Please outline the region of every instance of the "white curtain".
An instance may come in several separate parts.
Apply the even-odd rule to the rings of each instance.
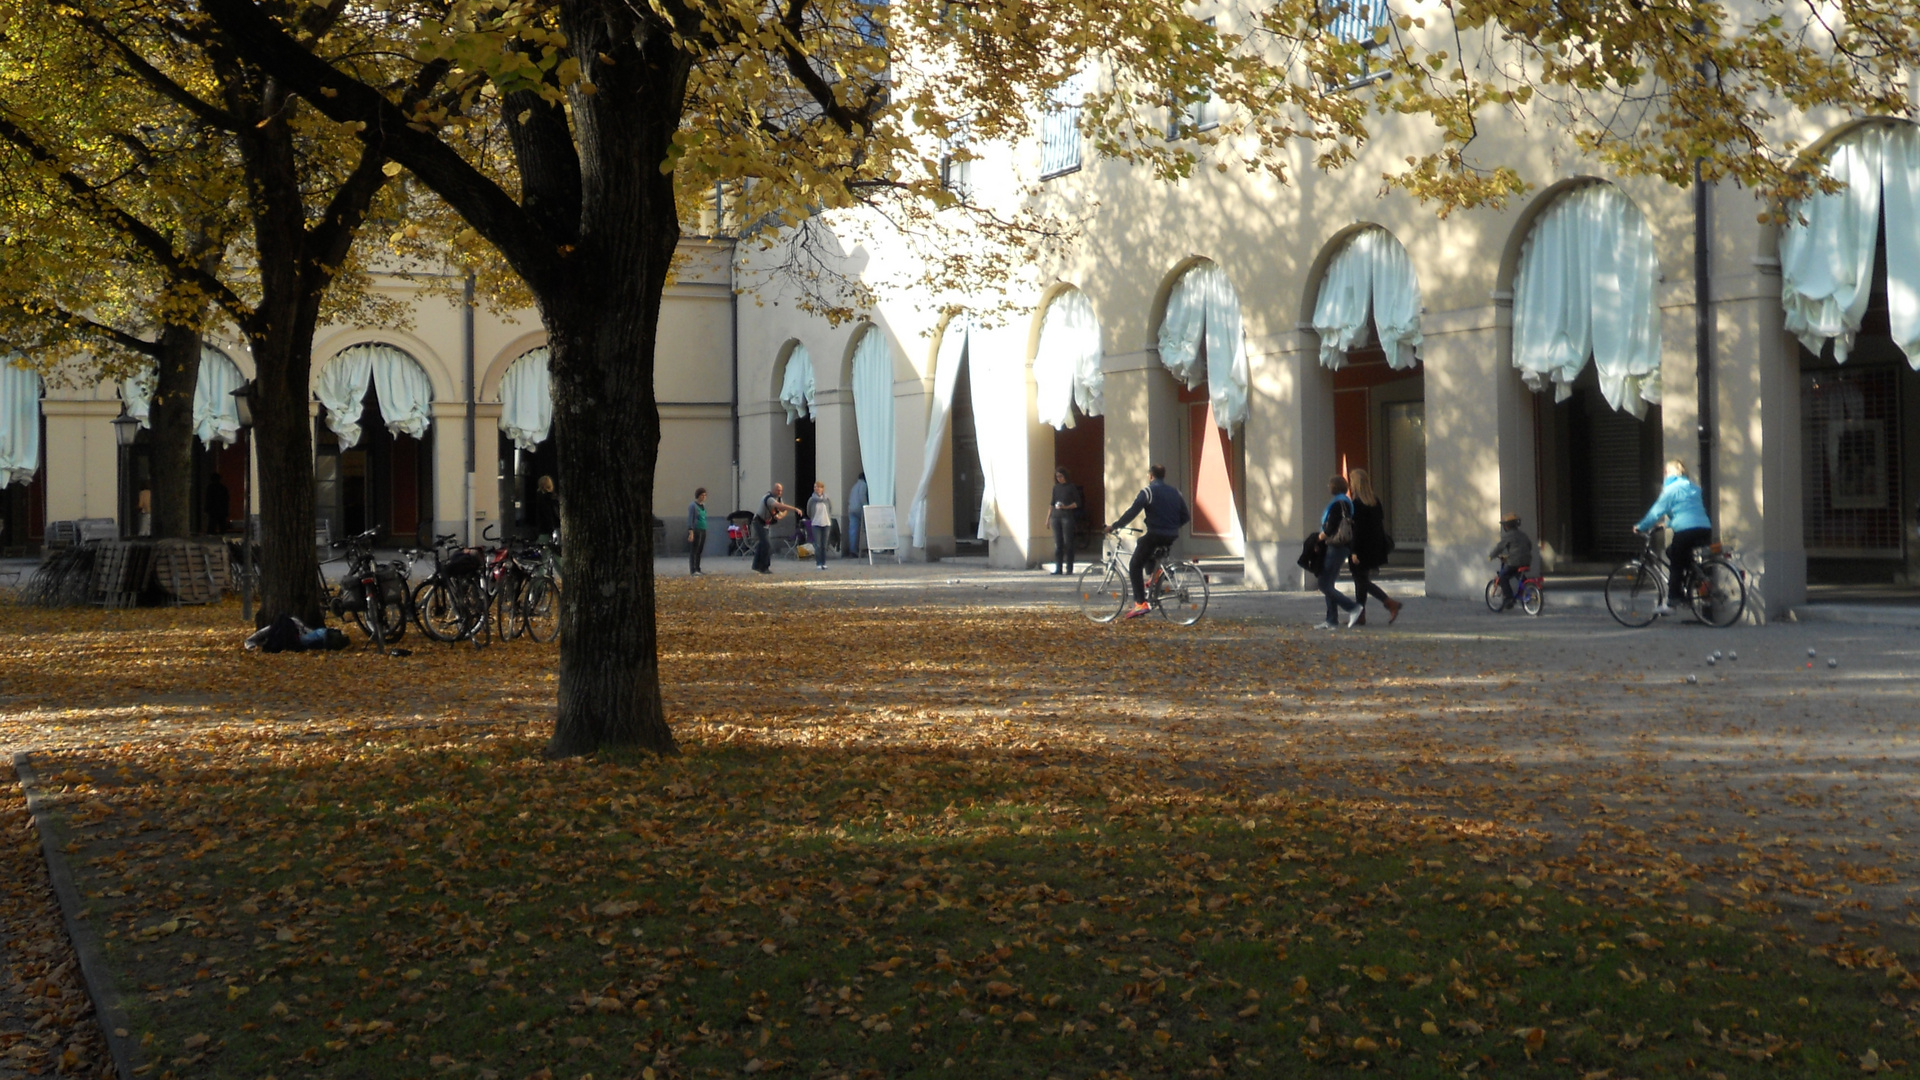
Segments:
[[[788,424],[800,418],[812,416],[816,389],[815,377],[809,353],[804,345],[796,344],[789,355],[783,378],[780,400],[785,410]]]
[[[893,505],[895,498],[895,424],[892,356],[885,335],[878,327],[868,326],[858,344],[853,361],[852,379],[856,422],[862,465],[868,481],[870,504]]]
[[[195,388],[192,417],[195,434],[209,450],[216,444],[231,445],[237,442],[240,428],[237,403],[232,395],[245,381],[237,365],[223,353],[207,347],[202,353]]]
[[[1864,127],[1846,135],[1835,147],[1823,171],[1847,186],[1833,194],[1817,193],[1794,205],[1795,217],[1783,231],[1779,240],[1786,327],[1816,354],[1831,339],[1837,362],[1847,361],[1870,299],[1874,258],[1882,210],[1885,216],[1891,336],[1913,366],[1920,369],[1920,128],[1903,124]]]
[[[40,425],[42,386],[39,374],[15,365],[16,357],[0,357],[0,486],[31,483],[40,465]]]
[[[1239,301],[1229,278],[1216,263],[1200,263],[1183,274],[1172,290],[1159,332],[1159,353],[1164,366],[1190,389],[1206,381],[1216,423],[1230,433],[1243,422],[1247,414],[1249,374]],[[1204,367],[1200,355],[1203,342],[1205,347]]]
[[[416,360],[401,350],[383,344],[365,344],[344,350],[325,365],[316,384],[316,396],[327,412],[327,422],[345,448],[358,444],[361,434],[360,422],[364,399],[369,383],[373,386],[382,415],[390,432],[420,437],[430,426],[431,382]]]
[[[120,387],[121,396],[129,416],[136,420],[141,428],[150,428],[151,401],[157,386],[157,369],[149,365],[133,375],[122,379]]]
[[[925,549],[926,545],[927,500],[939,453],[948,430],[954,393],[961,367],[966,362],[969,350],[970,326],[966,320],[954,317],[945,328],[935,362],[935,384],[921,471],[908,517],[912,547]],[[870,483],[873,471],[868,468]]]
[[[1074,406],[1085,416],[1103,415],[1103,351],[1100,325],[1089,299],[1079,289],[1071,289],[1058,295],[1049,305],[1044,316],[1033,367],[1039,420],[1058,430],[1074,426]]]
[[[1419,288],[1409,256],[1400,242],[1383,228],[1371,227],[1355,233],[1329,263],[1316,303],[1313,324],[1321,339],[1320,358],[1323,365],[1336,371],[1345,365],[1348,352],[1366,341],[1370,322],[1375,327],[1380,345],[1393,369],[1408,369],[1417,363],[1417,348],[1421,344]]]
[[[971,350],[976,342],[970,333],[966,361],[970,366],[970,400],[976,427],[976,446],[983,482],[976,539],[990,542],[1000,535],[997,505],[994,460],[996,451],[1001,443],[992,430],[996,420],[1006,414],[1006,410],[992,409],[991,397],[994,378],[991,361]]]
[[[549,350],[545,345],[530,350],[514,360],[503,374],[498,397],[502,405],[499,427],[521,450],[530,451],[546,440],[551,430],[553,412],[549,366]]]
[[[1554,384],[1557,400],[1564,400],[1590,356],[1595,363],[1602,392],[1611,407],[1644,417],[1646,403],[1659,403],[1661,338],[1655,294],[1658,271],[1650,228],[1640,210],[1612,184],[1595,183],[1567,192],[1537,218],[1523,243],[1514,298],[1513,361],[1532,390]]]

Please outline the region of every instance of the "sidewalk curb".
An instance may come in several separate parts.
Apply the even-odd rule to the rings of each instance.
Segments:
[[[129,1018],[104,956],[104,951],[84,913],[84,905],[50,823],[42,811],[45,802],[37,792],[38,780],[27,752],[16,752],[12,759],[17,779],[36,829],[54,893],[59,901],[63,922],[79,965],[82,981],[91,1000],[119,1080],[136,1080],[137,1045],[130,1035]]]

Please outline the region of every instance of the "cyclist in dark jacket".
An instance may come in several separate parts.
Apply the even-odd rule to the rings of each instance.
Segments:
[[[1157,464],[1150,467],[1149,483],[1142,489],[1126,512],[1108,528],[1108,532],[1116,531],[1144,513],[1145,534],[1134,549],[1129,566],[1130,577],[1135,605],[1126,614],[1127,619],[1137,617],[1149,611],[1151,606],[1146,602],[1144,571],[1149,564],[1171,547],[1178,537],[1179,530],[1192,519],[1185,500],[1175,488],[1165,483],[1166,467]]]

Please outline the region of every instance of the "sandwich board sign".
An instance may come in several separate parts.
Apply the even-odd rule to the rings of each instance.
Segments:
[[[872,557],[875,552],[884,551],[897,553],[899,547],[897,523],[894,506],[869,504],[863,508],[863,529],[865,533],[870,565],[873,561]]]

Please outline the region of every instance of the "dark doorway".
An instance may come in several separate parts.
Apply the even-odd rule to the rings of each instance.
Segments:
[[[46,483],[46,453],[45,422],[43,417],[40,422],[41,467],[37,469],[32,480],[24,484],[11,484],[0,489],[0,549],[8,557],[22,557],[38,553],[44,538]]]
[[[192,446],[192,502],[189,519],[196,534],[215,532],[223,529],[238,532],[241,526],[249,432],[242,431],[236,444],[206,448],[196,437]],[[225,514],[217,521],[212,519],[206,492],[214,475],[219,476],[227,495]]]
[[[1606,564],[1631,556],[1640,549],[1632,528],[1660,494],[1663,473],[1660,407],[1649,404],[1643,419],[1609,406],[1600,390],[1596,370],[1591,363],[1580,374],[1568,399],[1555,403],[1547,392],[1534,395],[1537,431],[1536,445],[1541,521],[1536,537],[1550,546],[1559,559]]]
[[[537,533],[533,513],[533,499],[540,476],[552,476],[558,482],[557,440],[552,435],[529,451],[518,448],[505,434],[500,434],[498,442],[502,518],[512,536],[530,541]]]
[[[1104,417],[1086,417],[1075,408],[1073,426],[1054,432],[1054,458],[1056,467],[1067,469],[1072,483],[1081,487],[1082,499],[1076,532],[1076,547],[1083,550],[1094,547],[1106,521],[1104,479]]]
[[[315,494],[317,519],[327,524],[331,538],[336,540],[371,529],[377,530],[377,542],[415,544],[432,539],[422,533],[432,522],[430,440],[389,433],[379,409],[375,392],[370,388],[363,403],[360,440],[354,447],[340,447],[338,438],[322,421],[316,420]]]
[[[816,423],[812,416],[798,417],[792,424],[794,443],[795,470],[792,480],[791,494],[797,498],[787,500],[803,507],[805,498],[811,495],[814,483],[819,479],[817,472]]]
[[[958,549],[984,549],[984,542],[978,540],[981,504],[985,491],[985,479],[979,455],[978,438],[970,382],[970,365],[963,356],[955,387],[952,408],[951,447],[953,518],[955,542]]]
[[[1336,469],[1343,477],[1358,467],[1366,470],[1385,509],[1388,529],[1403,555],[1416,551],[1426,540],[1426,498],[1423,366],[1395,370],[1371,332],[1366,346],[1349,350],[1347,365],[1332,373]]]

